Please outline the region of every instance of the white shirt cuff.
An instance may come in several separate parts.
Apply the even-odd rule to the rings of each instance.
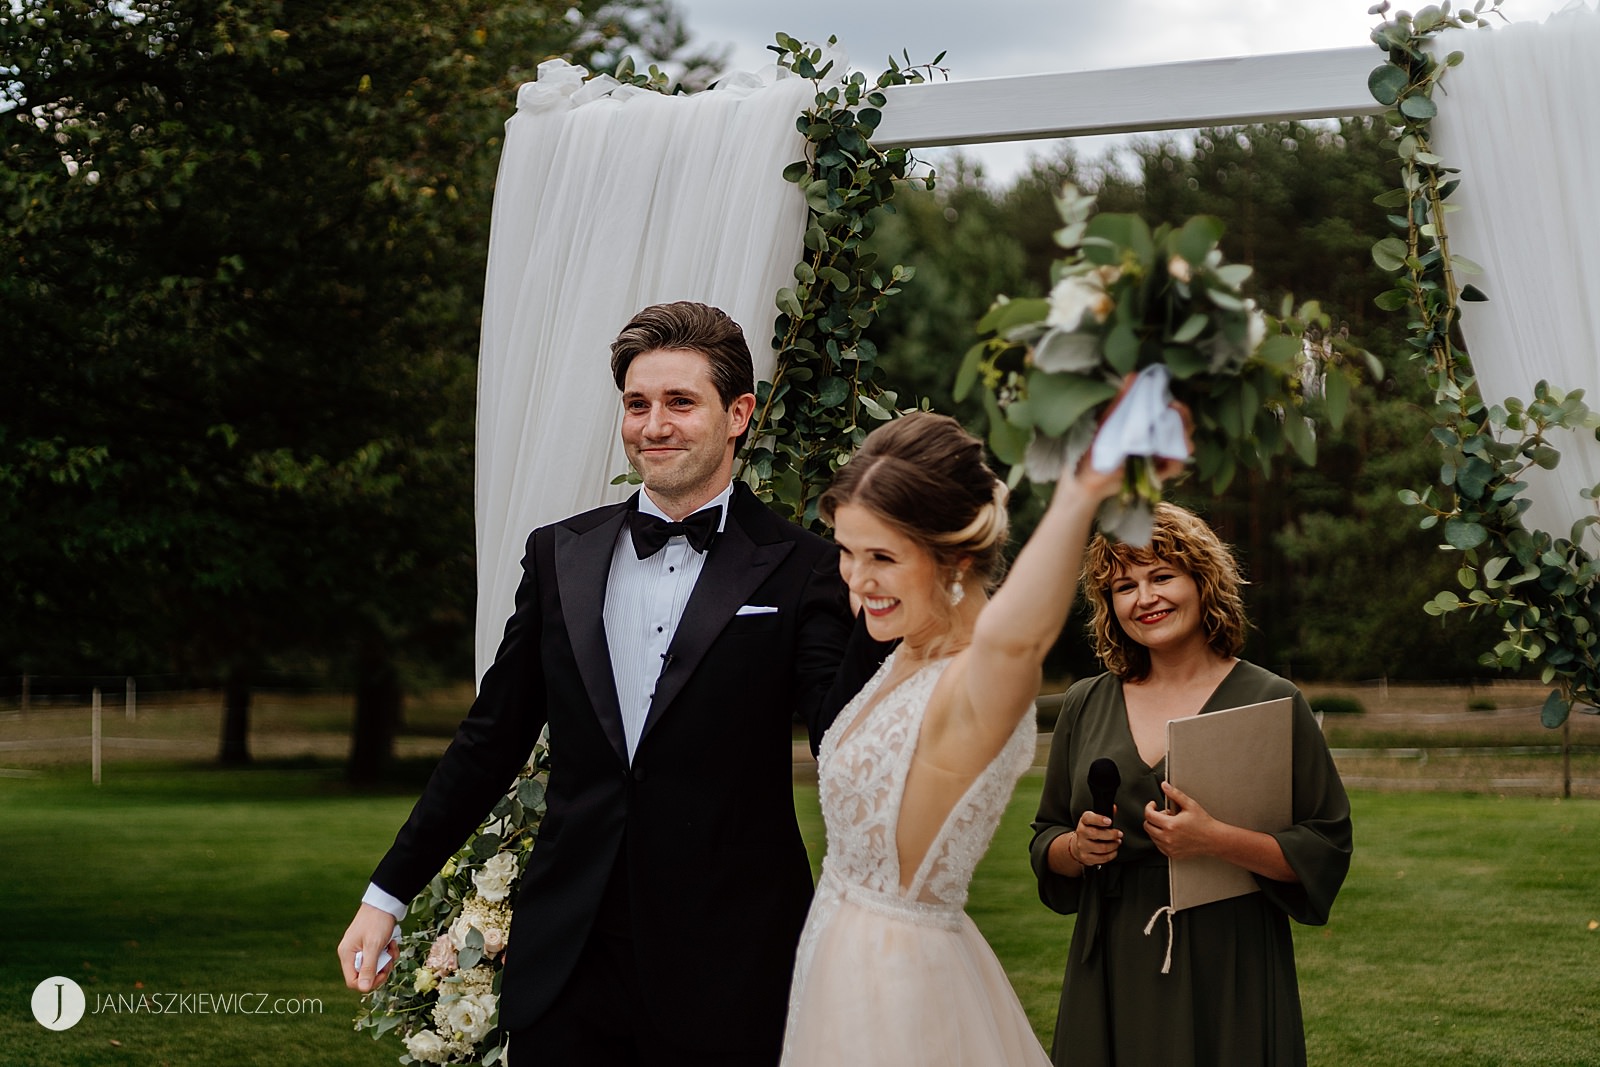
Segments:
[[[385,911],[394,916],[397,922],[405,920],[409,905],[383,890],[375,884],[370,882],[362,898],[362,903],[367,904]]]

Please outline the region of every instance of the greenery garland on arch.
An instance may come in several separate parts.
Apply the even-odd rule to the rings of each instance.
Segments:
[[[874,231],[876,212],[889,209],[898,184],[909,179],[917,162],[905,148],[879,149],[870,141],[881,120],[886,87],[925,82],[945,53],[919,67],[890,58],[888,67],[872,83],[859,71],[826,85],[835,63],[825,50],[780,32],[771,48],[779,64],[816,84],[815,102],[796,121],[808,144],[807,157],[786,167],[783,177],[803,189],[809,211],[803,257],[794,268],[795,285],[779,290],[772,345],[778,357],[772,379],[757,384],[757,408],[739,474],[762,499],[802,525],[817,525],[817,502],[835,472],[859,446],[873,423],[893,418],[898,395],[884,387],[875,345],[862,335],[886,300],[914,275],[913,267],[883,264],[863,247]],[[935,177],[931,169],[922,181],[932,189]]]
[[[1411,13],[1398,11],[1372,31],[1372,41],[1387,52],[1387,61],[1372,71],[1368,85],[1394,131],[1403,184],[1377,197],[1399,235],[1382,238],[1371,250],[1377,266],[1396,275],[1395,287],[1375,298],[1381,308],[1408,313],[1414,359],[1423,361],[1434,398],[1435,436],[1444,453],[1438,486],[1400,492],[1401,501],[1427,511],[1420,525],[1443,530],[1444,548],[1462,553],[1458,579],[1466,596],[1446,589],[1423,606],[1430,615],[1492,613],[1502,622],[1503,638],[1479,662],[1509,670],[1537,666],[1542,683],[1552,686],[1540,717],[1552,729],[1565,722],[1574,703],[1600,704],[1600,635],[1596,631],[1600,564],[1580,545],[1585,528],[1600,521],[1600,514],[1580,519],[1565,538],[1525,527],[1522,517],[1531,504],[1522,475],[1533,467],[1553,469],[1561,457],[1547,437],[1552,430],[1595,430],[1600,418],[1585,405],[1581,390],[1564,391],[1540,380],[1529,402],[1510,397],[1503,404],[1485,405],[1465,349],[1457,340],[1460,302],[1488,299],[1476,286],[1459,284],[1457,275],[1479,273],[1481,268],[1450,250],[1446,219],[1454,207],[1445,203],[1461,181],[1432,149],[1431,124],[1438,111],[1433,92],[1447,71],[1465,59],[1459,50],[1437,59],[1428,44],[1443,29],[1485,24],[1485,9],[1496,14],[1501,0],[1479,0],[1473,8],[1452,12],[1448,2]],[[1391,9],[1387,0],[1368,12],[1381,17]],[[1582,492],[1584,499],[1600,499],[1600,485]]]

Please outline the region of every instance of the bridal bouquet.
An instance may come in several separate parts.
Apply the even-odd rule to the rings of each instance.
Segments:
[[[1151,228],[1135,214],[1094,214],[1095,199],[1068,185],[1056,202],[1063,222],[1054,239],[1066,252],[1053,267],[1048,297],[997,301],[977,326],[984,338],[965,355],[954,390],[958,400],[980,386],[990,423],[989,445],[1010,471],[1010,481],[1054,482],[1065,464],[1081,458],[1127,375],[1138,378],[1102,433],[1090,462],[1105,471],[1126,456],[1124,490],[1101,510],[1101,528],[1130,543],[1146,543],[1150,533],[1150,506],[1161,499],[1161,487],[1152,474],[1153,457],[1187,458],[1182,419],[1167,406],[1174,398],[1187,404],[1193,417],[1193,469],[1202,483],[1221,493],[1244,464],[1266,470],[1274,458],[1291,448],[1308,465],[1315,460],[1316,441],[1311,422],[1302,414],[1307,398],[1320,397],[1335,426],[1347,410],[1351,380],[1361,362],[1378,378],[1382,365],[1329,328],[1329,318],[1314,301],[1295,308],[1287,298],[1278,317],[1268,315],[1240,293],[1253,268],[1224,262],[1218,245],[1224,228],[1214,217],[1197,216],[1180,225]]]
[[[495,1064],[503,1057],[503,1038],[497,1027],[500,986],[516,883],[524,870],[545,807],[543,774],[548,768],[548,751],[542,742],[535,747],[533,760],[481,827],[409,907],[410,932],[401,934],[397,959],[386,982],[365,996],[354,1028],[371,1031],[375,1040],[394,1031],[406,1045],[400,1063]]]

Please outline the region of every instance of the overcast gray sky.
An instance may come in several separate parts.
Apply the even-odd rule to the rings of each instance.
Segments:
[[[926,62],[943,50],[952,81],[1034,73],[1086,70],[1243,55],[1368,46],[1368,34],[1380,18],[1366,14],[1371,0],[677,0],[695,43],[731,46],[732,67],[751,70],[765,65],[774,57],[765,50],[779,31],[817,43],[837,34],[854,67],[874,75],[885,68],[887,56],[907,51],[914,63]],[[1050,150],[1047,143],[1033,142],[973,149],[993,176],[1002,180],[1024,167],[1029,154]],[[1512,21],[1542,20],[1569,0],[1503,0],[1502,9]],[[1102,152],[1108,139],[1095,138],[1082,149]],[[1416,11],[1424,4],[1402,0],[1396,6]]]

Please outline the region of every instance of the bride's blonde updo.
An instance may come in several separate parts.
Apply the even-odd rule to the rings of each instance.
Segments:
[[[819,500],[819,514],[831,524],[840,505],[851,504],[865,507],[884,522],[927,549],[934,556],[946,585],[958,576],[964,563],[967,578],[987,590],[998,584],[1009,523],[1006,505],[1009,491],[985,463],[982,441],[966,432],[954,418],[927,412],[916,412],[890,421],[872,432],[848,463],[836,472],[831,484]]]

